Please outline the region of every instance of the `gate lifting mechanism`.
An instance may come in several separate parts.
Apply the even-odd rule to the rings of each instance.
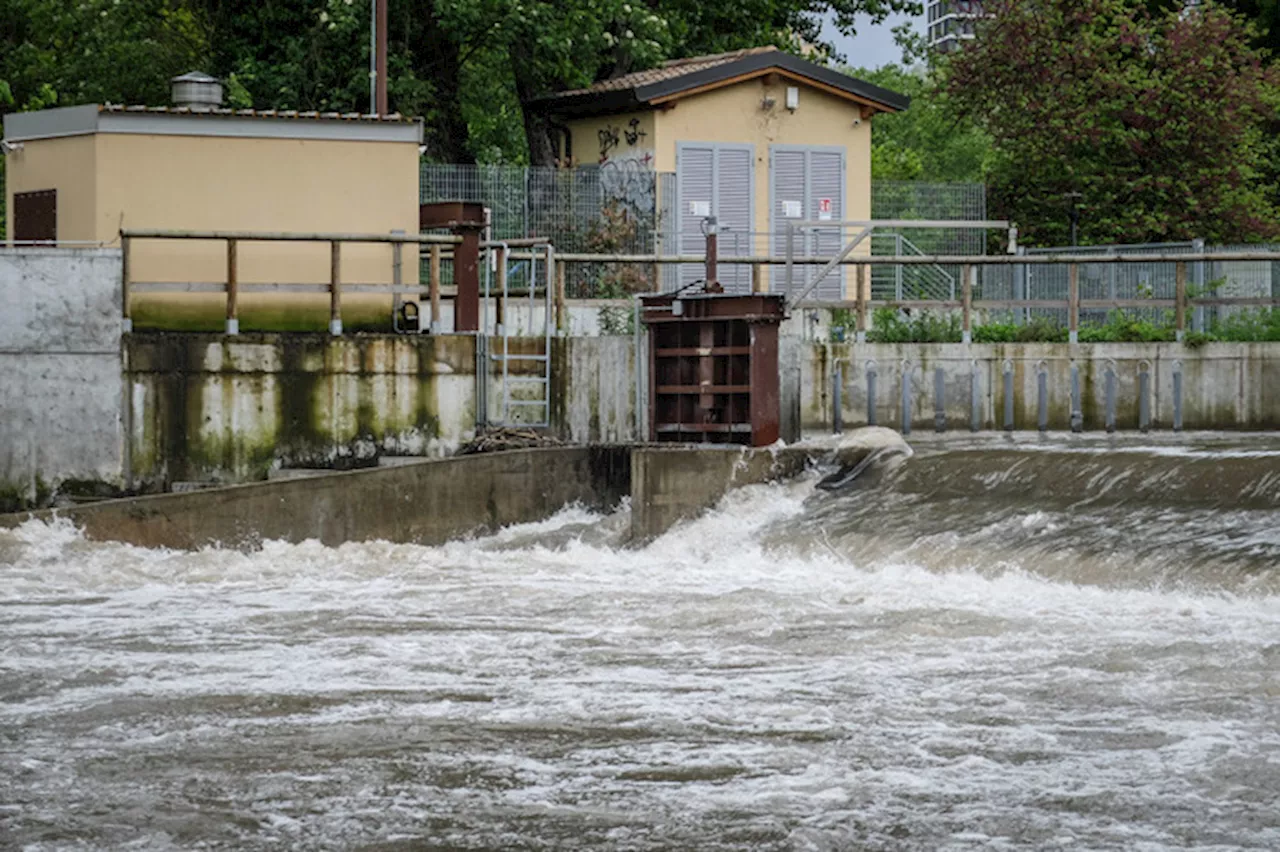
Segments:
[[[477,412],[477,423],[488,426],[524,426],[544,428],[550,426],[550,400],[551,338],[553,333],[554,247],[547,242],[529,246],[527,258],[512,261],[507,242],[491,243],[490,249],[496,262],[485,266],[482,330],[477,338],[478,354],[484,368],[480,372],[481,382],[490,375],[489,365],[500,365],[501,407],[496,418],[489,415],[488,387],[476,396],[482,409]],[[543,329],[540,352],[512,351],[511,337],[521,337],[513,327],[519,324],[509,309],[527,304],[529,334],[522,339],[531,339],[541,313]],[[510,286],[511,275],[527,265],[528,271],[526,293],[516,292],[514,303]],[[494,347],[497,351],[490,352],[488,307],[496,294]],[[522,365],[537,364],[533,370]],[[492,280],[496,272],[496,289]]]

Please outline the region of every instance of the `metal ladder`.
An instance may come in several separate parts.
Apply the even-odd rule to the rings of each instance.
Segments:
[[[501,292],[504,320],[496,323],[495,334],[498,352],[486,352],[489,365],[501,365],[501,405],[496,418],[489,415],[487,385],[484,399],[482,421],[489,426],[524,426],[542,428],[550,426],[551,337],[553,333],[554,249],[551,244],[537,244],[527,249],[528,259],[513,260],[505,243],[497,243],[506,259],[505,274],[501,276]],[[540,312],[543,321],[542,352],[529,354],[511,352],[512,324],[508,311],[513,306],[510,297],[511,273],[528,264],[527,304],[530,324],[534,327]],[[491,272],[485,278],[483,330],[489,329],[488,306],[493,293]],[[512,363],[533,362],[541,365],[536,374],[512,375]],[[515,395],[513,390],[532,387],[534,393]],[[491,264],[486,264],[486,272],[491,270]],[[540,267],[543,281],[539,282]],[[489,348],[485,339],[483,348]]]

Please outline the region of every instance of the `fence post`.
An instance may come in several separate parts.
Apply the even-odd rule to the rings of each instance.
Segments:
[[[1175,317],[1176,339],[1180,342],[1184,340],[1186,323],[1187,290],[1186,263],[1180,261],[1175,264]]]
[[[1197,261],[1194,270],[1194,282],[1201,293],[1205,292],[1207,288],[1206,269],[1204,261]],[[1193,311],[1192,318],[1193,331],[1200,332],[1205,332],[1205,309],[1203,305],[1196,305]],[[1202,254],[1205,252],[1205,243],[1203,239],[1194,239],[1192,243],[1192,253]]]
[[[562,336],[566,335],[569,325],[569,319],[567,313],[566,290],[566,271],[567,265],[565,261],[556,261],[555,282],[555,292],[554,296],[555,304],[556,326],[558,334]]]
[[[651,266],[651,274],[653,285],[652,293],[662,292],[662,282],[661,265],[656,256]]]
[[[1074,344],[1079,342],[1079,293],[1078,264],[1069,264],[1068,310],[1069,342]]]
[[[330,331],[331,335],[337,336],[342,334],[341,304],[341,282],[340,277],[341,255],[341,243],[335,240],[331,242],[330,315]]]
[[[123,333],[132,333],[130,282],[131,237],[121,236],[122,258],[122,289],[121,293],[122,329]]]
[[[856,268],[856,332],[855,339],[857,343],[865,343],[867,334],[867,295],[865,287],[867,267],[859,264]]]
[[[239,330],[238,323],[238,273],[237,250],[238,244],[236,239],[227,239],[226,298],[226,311],[225,334],[230,335],[237,335]]]
[[[441,308],[440,299],[441,277],[441,258],[442,250],[440,244],[432,244],[430,248],[429,271],[429,291],[431,318],[430,323],[430,330],[432,334],[439,334],[441,329]]]
[[[962,267],[962,342],[968,344],[972,342],[971,323],[972,295],[972,277],[973,267],[967,264]]]
[[[499,337],[504,333],[505,315],[505,295],[507,291],[507,251],[505,246],[497,246],[496,252],[495,316],[496,333]]]

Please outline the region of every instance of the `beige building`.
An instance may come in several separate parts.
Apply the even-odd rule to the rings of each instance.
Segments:
[[[7,238],[11,241],[117,244],[121,228],[279,232],[417,233],[418,227],[418,176],[421,121],[371,116],[180,107],[152,108],[88,105],[5,115]],[[136,241],[131,250],[131,278],[138,282],[222,283],[226,278],[226,248],[221,242]],[[330,279],[329,245],[317,243],[243,243],[238,250],[241,284],[323,284]],[[326,296],[250,290],[240,296],[241,327],[325,328],[328,311]],[[223,297],[206,286],[201,294],[147,295],[143,286],[134,296],[134,321],[144,327],[163,314],[168,327],[221,327]],[[391,283],[393,272],[389,244],[343,246],[342,277],[348,283]],[[364,305],[383,323],[390,315],[390,296]],[[417,251],[406,245],[403,260],[408,280],[416,280]],[[343,307],[359,313],[359,297]]]
[[[754,49],[673,61],[658,68],[604,81],[585,89],[558,93],[538,103],[560,131],[558,156],[565,166],[595,165],[616,172],[651,170],[676,173],[675,200],[661,206],[675,212],[679,253],[702,253],[702,221],[711,214],[718,218],[721,254],[784,253],[787,222],[868,220],[870,216],[871,123],[875,115],[906,109],[909,98],[771,48]],[[807,236],[810,252],[830,256],[853,230],[818,226]],[[819,297],[844,298],[843,275],[833,275],[818,291]],[[749,277],[731,266],[721,281],[730,289],[745,287]],[[685,280],[701,276],[692,265],[680,273]],[[782,270],[773,270],[771,286],[781,287]]]

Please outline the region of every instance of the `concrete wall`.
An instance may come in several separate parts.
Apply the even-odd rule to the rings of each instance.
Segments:
[[[1120,431],[1139,428],[1140,376],[1144,366],[1149,374],[1148,400],[1152,429],[1171,429],[1174,422],[1174,373],[1182,372],[1182,428],[1189,430],[1270,430],[1280,428],[1280,348],[1272,344],[1211,343],[1194,350],[1179,344],[1009,344],[1005,345],[919,344],[811,344],[802,363],[802,417],[806,431],[830,430],[832,415],[832,374],[838,362],[843,368],[842,413],[846,427],[868,424],[868,361],[876,369],[875,423],[894,428],[902,427],[902,379],[908,375],[910,428],[917,430],[935,429],[937,370],[943,374],[943,408],[946,429],[966,430],[970,428],[973,376],[977,377],[981,429],[1004,429],[1004,367],[1007,362],[1013,371],[1014,429],[1037,429],[1040,371],[1046,374],[1048,429],[1065,430],[1071,427],[1071,366],[1076,365],[1079,377],[1084,431],[1105,429],[1107,372],[1114,371],[1116,392],[1115,423]]]
[[[66,241],[97,241],[94,213],[96,201],[95,167],[96,149],[92,137],[79,136],[52,139],[24,144],[22,148],[5,156],[7,233],[9,240],[15,239],[13,194],[17,193],[53,189],[57,190],[57,238]]]
[[[156,489],[177,481],[240,482],[265,478],[271,469],[281,467],[354,467],[375,463],[379,455],[444,455],[475,433],[475,340],[469,336],[245,335],[186,335],[132,335],[127,339],[132,469],[137,486]]]
[[[0,393],[0,507],[43,497],[60,482],[80,480],[116,484],[122,480],[120,313],[120,262],[118,250],[25,249],[0,252]]]
[[[776,451],[740,447],[710,446],[697,448],[648,446],[635,448],[631,456],[632,535],[635,541],[644,541],[662,534],[679,521],[694,517],[713,506],[732,488],[798,475],[809,462],[809,453],[799,449],[783,449]]]
[[[71,519],[91,539],[121,541],[141,546],[190,549],[208,545],[251,546],[264,540],[301,541],[314,538],[327,545],[366,540],[435,544],[512,524],[542,520],[566,505],[576,502],[601,511],[613,508],[629,493],[630,466],[626,448],[578,447],[517,451],[420,462],[395,468],[333,474],[307,479],[219,488],[207,491],[116,500],[68,510],[0,516],[0,527],[13,525],[34,517],[47,520],[55,515]]]
[[[634,161],[643,168],[653,168],[653,156],[657,138],[655,131],[656,114],[652,109],[623,114],[587,117],[566,122],[572,141],[572,165],[603,165],[610,162]],[[564,153],[562,149],[559,154],[564,161]]]
[[[89,539],[127,542],[138,546],[189,549],[212,545],[249,548],[266,540],[301,541],[313,538],[332,547],[350,541],[379,540],[433,544],[510,525],[541,520],[573,502],[602,512],[613,509],[627,496],[631,497],[631,539],[639,544],[712,507],[732,488],[796,475],[810,463],[810,454],[798,448],[784,449],[595,446],[534,449],[418,462],[392,468],[328,474],[305,479],[218,488],[196,492],[114,500],[70,509],[0,515],[0,529],[33,519],[69,518]]]

